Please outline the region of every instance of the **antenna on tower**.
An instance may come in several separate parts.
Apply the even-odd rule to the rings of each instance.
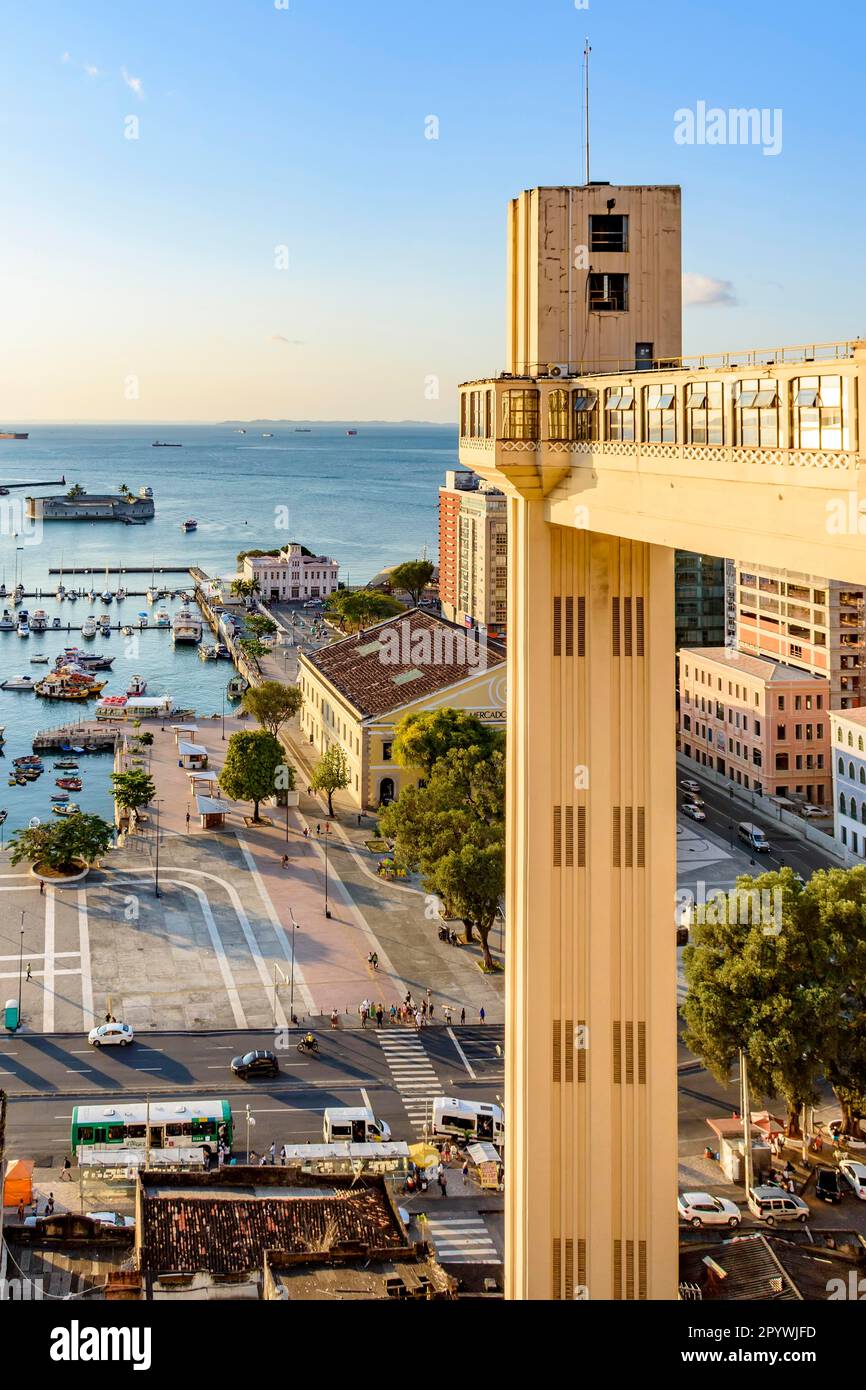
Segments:
[[[589,93],[589,66],[591,47],[588,37],[586,37],[583,53],[584,59],[584,98],[585,154],[585,184],[589,184],[590,174],[590,116]]]

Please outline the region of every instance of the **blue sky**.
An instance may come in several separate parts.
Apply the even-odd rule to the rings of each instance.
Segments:
[[[682,183],[685,272],[730,283],[735,302],[686,306],[686,351],[837,339],[866,333],[866,287],[859,271],[866,210],[860,69],[866,31],[863,9],[829,0],[819,10],[798,1],[760,13],[752,5],[594,0],[581,9],[571,0],[440,0],[436,3],[293,0],[281,11],[269,0],[153,0],[135,6],[106,0],[3,1],[0,10],[3,80],[0,90],[0,422],[46,419],[196,419],[259,416],[455,419],[455,383],[502,367],[504,352],[504,222],[507,200],[526,186],[581,181],[580,58],[585,33],[592,42],[592,177],[625,183]],[[784,144],[775,158],[754,147],[680,146],[672,139],[676,109],[707,105],[782,108]],[[288,246],[289,270],[274,268],[274,247]],[[425,117],[439,118],[439,140],[425,140]],[[139,121],[138,140],[124,139],[130,116]]]

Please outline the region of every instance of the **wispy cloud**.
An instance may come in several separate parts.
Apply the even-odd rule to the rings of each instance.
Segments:
[[[96,65],[90,64],[84,64],[84,71],[88,76],[93,77],[100,75],[100,70]]]
[[[302,345],[303,340],[292,340],[283,335],[277,334],[272,334],[267,341],[274,343],[286,345]]]
[[[738,301],[734,284],[729,281],[697,273],[684,273],[683,278],[684,303],[694,305],[736,305]]]
[[[121,70],[122,76],[125,83],[135,94],[140,100],[144,100],[143,83],[141,78],[131,75],[124,65]]]
[[[71,56],[68,51],[64,51],[61,57],[61,63],[69,63],[71,60]]]

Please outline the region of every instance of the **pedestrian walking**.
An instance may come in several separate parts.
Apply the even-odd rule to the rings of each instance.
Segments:
[[[389,1013],[390,1021],[392,1025],[396,1022],[397,1016],[397,1006],[393,1003],[390,1007]]]
[[[444,1020],[446,1025],[450,1026],[452,1021],[451,1010],[450,1006],[446,1005],[444,1008]]]
[[[331,1011],[330,1020],[330,1024],[332,1029],[336,1029],[338,1026],[338,1021],[339,1017],[338,1012],[336,1008]]]
[[[55,1203],[53,1193],[50,1192],[46,1205],[45,1215],[50,1216],[54,1214]]]
[[[420,1032],[423,1022],[423,1018],[420,1010],[416,1010],[414,1017],[416,1030]]]
[[[191,817],[188,809],[185,816],[187,833],[189,830]]]
[[[32,971],[31,964],[29,961],[26,968],[26,973],[25,982],[29,982],[32,978]]]
[[[360,1009],[360,1016],[362,1028],[366,1028],[368,1013],[367,1009],[362,1005]]]
[[[285,1143],[281,1146],[280,1153],[280,1162],[281,1166],[286,1166],[287,1161],[288,1151],[286,1144]]]
[[[44,882],[41,878],[39,881],[39,887],[40,895],[44,895]]]
[[[273,1164],[275,1160],[276,1154],[276,1144],[273,1140],[268,1151],[271,1162]]]
[[[64,1158],[61,1170],[60,1181],[72,1181],[70,1170],[71,1168],[71,1163],[67,1154]]]
[[[23,1199],[20,1199],[17,1207],[17,1217],[19,1222],[23,1224],[25,1208]]]
[[[321,835],[321,823],[317,823],[316,828],[316,833],[317,835]]]
[[[383,1005],[379,1004],[376,1010],[376,1017],[377,1027],[381,1028],[384,1015]]]
[[[432,1000],[428,1005],[428,1019],[432,1022],[434,1007]]]
[[[485,1023],[486,1014],[483,1005],[479,1010],[479,1020],[482,1025]]]
[[[305,824],[303,831],[304,838],[308,838],[309,836],[309,830],[307,826]]]
[[[310,795],[312,794],[312,789],[311,785],[307,785],[307,794]]]
[[[467,1185],[469,1173],[469,1163],[468,1159],[465,1159],[461,1167],[461,1171],[464,1187]]]
[[[289,858],[287,854],[283,853],[281,860],[281,867],[286,868],[289,862]]]
[[[465,1007],[461,1008],[461,1012],[460,1019],[461,1026],[465,1024]]]
[[[440,1194],[443,1199],[447,1196],[447,1186],[445,1172],[440,1165],[440,1170],[437,1176],[437,1182],[440,1190]]]
[[[421,1014],[422,1020],[426,1020],[427,1012],[427,1003],[426,998],[421,1002]]]

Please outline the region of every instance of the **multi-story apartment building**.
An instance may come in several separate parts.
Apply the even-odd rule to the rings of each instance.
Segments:
[[[835,838],[840,845],[861,859],[866,859],[866,706],[851,710],[831,710],[831,720],[834,824]]]
[[[862,684],[866,646],[866,594],[863,589],[838,581],[759,564],[736,564],[737,624],[737,644],[741,650],[769,657],[829,678],[831,706],[840,710],[857,708],[866,698],[866,684]]]
[[[676,551],[674,568],[676,643],[678,649],[684,646],[721,646],[726,644],[725,581],[726,561],[722,558],[685,551]]]
[[[338,589],[339,563],[328,557],[310,555],[298,542],[292,542],[276,552],[262,555],[249,554],[244,557],[242,572],[244,578],[258,580],[260,595],[269,600],[286,601],[325,597]]]
[[[826,679],[772,660],[739,653],[729,648],[683,648],[679,655],[679,694],[678,727],[680,751],[693,761],[758,794],[802,797],[818,806],[828,804],[831,796],[829,683]]]
[[[504,637],[507,620],[507,536],[506,499],[501,491],[468,470],[446,472],[445,485],[439,491],[440,570],[439,589],[443,615],[448,621],[481,629],[493,637]]]

